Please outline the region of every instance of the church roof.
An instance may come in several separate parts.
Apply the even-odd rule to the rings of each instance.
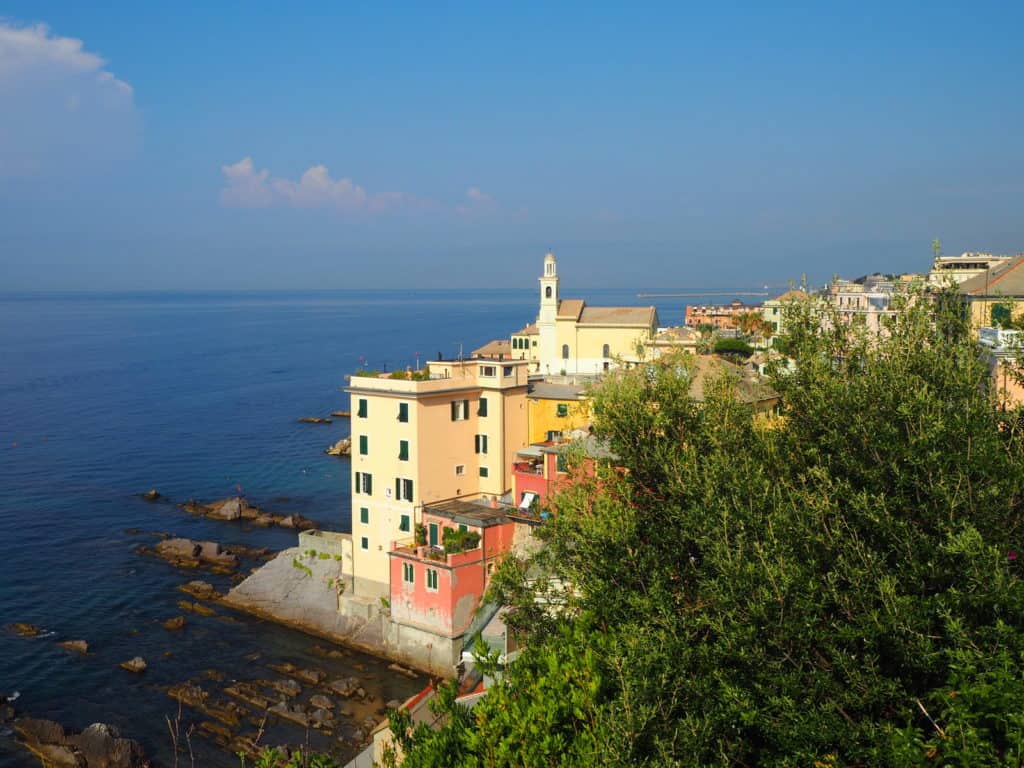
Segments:
[[[518,336],[525,336],[536,335],[539,333],[537,325],[534,323],[525,326],[518,331],[511,335]]]
[[[807,295],[804,291],[796,289],[792,289],[770,300],[774,302],[786,302],[803,300],[807,298]]]
[[[557,315],[557,319],[573,319],[578,321],[582,312],[584,311],[585,301],[581,299],[564,299],[559,301]]]
[[[588,307],[583,308],[578,320],[579,324],[604,325],[624,325],[649,327],[656,323],[656,310],[654,306],[642,307]]]

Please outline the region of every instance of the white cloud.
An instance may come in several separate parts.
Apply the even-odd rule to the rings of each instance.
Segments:
[[[466,201],[455,205],[455,211],[458,215],[466,217],[488,213],[495,211],[498,207],[496,202],[492,196],[483,191],[478,186],[473,186],[468,188],[465,194]]]
[[[72,174],[85,168],[101,166],[133,149],[137,139],[138,120],[131,86],[108,70],[102,56],[86,50],[82,40],[54,35],[46,25],[20,26],[0,20],[0,113],[8,117],[0,123],[0,176],[21,175]]]
[[[296,180],[274,177],[265,169],[257,171],[251,158],[247,156],[238,162],[221,166],[225,184],[220,193],[221,204],[230,207],[266,207],[277,204],[300,208],[321,208],[343,213],[359,213],[378,214],[400,210],[411,211],[423,211],[437,209],[436,203],[399,192],[370,193],[350,178],[333,179],[327,167],[321,164],[310,167]]]
[[[467,191],[466,196],[472,201],[476,203],[487,203],[492,201],[492,198],[477,187],[470,187]]]

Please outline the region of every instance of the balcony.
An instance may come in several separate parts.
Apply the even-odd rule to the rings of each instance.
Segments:
[[[452,553],[447,552],[443,547],[428,545],[418,545],[413,538],[392,542],[390,553],[414,558],[425,563],[436,562],[452,567],[456,567],[472,563],[478,563],[483,557],[483,550],[481,544],[469,550]]]

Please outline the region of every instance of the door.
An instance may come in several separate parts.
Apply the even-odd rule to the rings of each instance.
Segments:
[[[434,523],[429,523],[429,546],[438,546],[438,524]]]

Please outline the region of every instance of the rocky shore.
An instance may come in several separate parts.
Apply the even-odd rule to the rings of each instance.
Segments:
[[[19,744],[38,757],[44,768],[148,768],[151,764],[138,743],[131,739],[122,737],[117,728],[103,723],[94,723],[78,733],[67,731],[61,724],[51,720],[15,716],[13,708],[5,705],[0,710],[0,725],[9,725],[17,735]]]
[[[178,506],[191,513],[213,519],[228,521],[248,521],[255,525],[266,527],[273,526],[297,530],[309,530],[315,528],[317,524],[298,514],[290,514],[286,515],[269,513],[257,506],[249,503],[244,497],[239,496],[205,503],[192,499]]]

